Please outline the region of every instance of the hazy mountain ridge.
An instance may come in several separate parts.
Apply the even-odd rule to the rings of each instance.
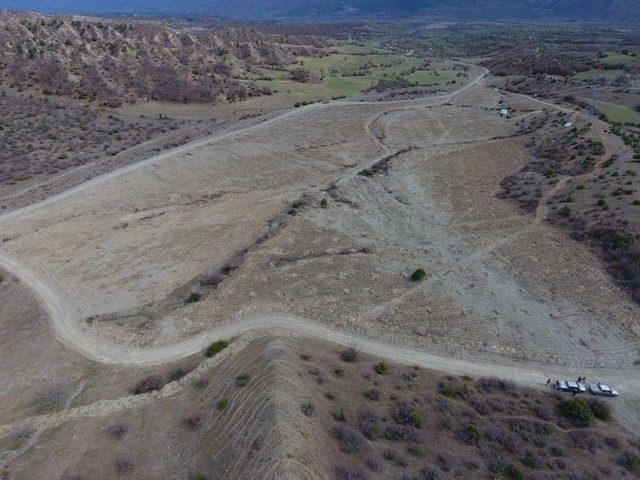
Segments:
[[[527,19],[611,21],[635,24],[640,23],[640,10],[635,0],[419,0],[246,0],[193,0],[182,5],[169,0],[140,0],[135,2],[124,0],[106,0],[98,4],[91,0],[0,0],[0,7],[48,12],[178,14],[264,19],[273,18],[309,18],[338,19],[380,17],[387,19],[409,17],[418,15],[444,19],[485,20]]]

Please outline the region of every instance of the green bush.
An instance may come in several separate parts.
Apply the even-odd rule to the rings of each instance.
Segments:
[[[210,345],[206,352],[206,356],[208,357],[212,357],[223,350],[229,346],[230,342],[226,340],[218,340]]]
[[[427,274],[425,270],[421,268],[419,268],[413,272],[411,276],[411,280],[416,281],[420,281],[425,279]]]
[[[474,424],[468,424],[465,429],[463,436],[465,443],[472,444],[477,444],[481,438],[481,434],[479,428]]]
[[[589,405],[591,411],[595,417],[601,420],[606,421],[610,420],[612,416],[611,411],[608,405],[604,402],[600,400],[590,400]]]
[[[388,365],[384,362],[380,362],[374,366],[374,371],[379,374],[386,374],[388,371]]]
[[[229,403],[229,399],[224,397],[217,402],[217,408],[221,410],[226,408],[227,407]]]
[[[440,393],[448,398],[452,398],[456,397],[465,398],[468,396],[468,390],[466,384],[458,385],[444,384],[440,384],[439,389]]]
[[[519,468],[513,464],[508,464],[504,466],[503,471],[506,478],[513,480],[524,480],[525,477],[523,472]]]
[[[586,427],[591,425],[594,419],[594,415],[590,407],[588,402],[582,399],[571,399],[564,400],[558,404],[557,409],[559,414],[569,420],[574,426],[581,427]]]
[[[320,203],[320,206],[323,208],[327,208],[328,204],[328,200],[325,198],[323,198]]]

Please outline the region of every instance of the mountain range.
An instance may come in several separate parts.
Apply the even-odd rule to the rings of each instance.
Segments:
[[[490,21],[523,20],[576,21],[620,22],[632,26],[640,26],[640,7],[637,0],[189,0],[182,2],[171,0],[104,0],[100,2],[93,0],[0,0],[0,8],[35,11],[49,13],[116,14],[184,15],[205,16],[217,16],[248,19],[311,19],[315,20],[396,19],[420,17],[447,20],[473,20]]]

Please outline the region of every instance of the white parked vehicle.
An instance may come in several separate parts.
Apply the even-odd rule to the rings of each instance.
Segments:
[[[596,384],[590,384],[589,389],[590,393],[595,394],[593,395],[612,397],[618,397],[619,393],[616,388],[602,383],[598,383]]]
[[[554,388],[564,392],[575,393],[586,393],[586,388],[584,383],[571,380],[556,380],[554,384]]]

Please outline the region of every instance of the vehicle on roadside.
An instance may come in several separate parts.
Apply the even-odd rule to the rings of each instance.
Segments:
[[[586,393],[586,388],[584,383],[571,380],[556,380],[553,385],[554,388],[561,391],[571,393]]]
[[[616,397],[620,394],[615,387],[611,386],[601,383],[595,384],[589,384],[589,392],[594,395],[612,397]]]

